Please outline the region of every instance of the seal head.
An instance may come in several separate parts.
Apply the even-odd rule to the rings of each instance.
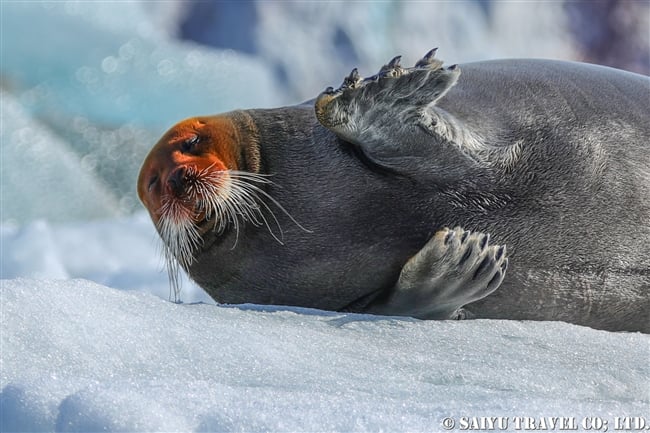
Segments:
[[[165,245],[165,253],[172,283],[177,290],[178,276],[178,264],[187,270],[202,242],[202,236],[211,229],[222,234],[230,223],[236,222],[238,213],[242,212],[252,218],[255,214],[251,201],[241,198],[250,195],[251,183],[241,183],[241,177],[254,178],[259,169],[259,152],[254,132],[244,113],[228,113],[219,116],[190,118],[182,121],[166,132],[153,148],[143,163],[138,180],[137,189],[139,197],[147,209]]]

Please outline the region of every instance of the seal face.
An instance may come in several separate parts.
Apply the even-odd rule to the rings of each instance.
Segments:
[[[650,331],[650,123],[650,78],[621,71],[577,63],[534,60],[502,60],[447,67],[430,51],[411,68],[402,68],[399,56],[365,79],[354,69],[338,89],[328,88],[310,105],[235,112],[185,120],[166,133],[143,162],[137,190],[163,240],[173,286],[180,266],[218,302],[274,304],[441,319],[474,317],[564,321],[610,330]]]
[[[234,152],[232,126],[225,118],[211,120],[209,124],[206,120],[196,119],[185,120],[166,133],[150,152],[143,164],[138,181],[138,195],[149,211],[154,223],[158,225],[161,220],[169,216],[165,209],[178,204],[178,211],[190,216],[196,221],[202,220],[200,212],[195,212],[190,185],[192,181],[208,172],[219,173],[229,169],[237,170],[237,162]],[[223,179],[211,179],[218,185],[223,186]]]
[[[266,183],[265,177],[256,175],[259,168],[259,153],[254,135],[246,136],[245,144],[240,144],[241,133],[247,131],[236,126],[236,116],[222,116],[195,118],[184,120],[167,132],[153,148],[143,163],[138,180],[138,195],[147,209],[163,240],[171,280],[177,289],[178,277],[178,265],[187,270],[202,245],[202,237],[211,229],[217,236],[222,235],[232,224],[237,231],[240,219],[251,220],[257,223],[265,218],[252,198],[261,191],[254,183]],[[244,165],[252,171],[239,171]]]

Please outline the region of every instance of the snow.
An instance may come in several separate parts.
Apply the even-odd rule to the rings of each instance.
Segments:
[[[492,1],[487,15],[481,2],[466,2],[461,9],[445,2],[409,4],[397,2],[352,3],[343,8],[318,2],[256,3],[261,15],[255,32],[259,52],[249,55],[178,40],[175,34],[183,3],[135,2],[0,2],[2,52],[0,70],[0,431],[439,431],[444,417],[478,416],[574,416],[578,425],[583,417],[641,416],[650,412],[650,336],[632,333],[610,333],[567,324],[505,321],[432,322],[281,307],[216,305],[186,277],[183,281],[182,304],[168,302],[169,287],[156,232],[135,196],[135,178],[146,152],[167,127],[184,117],[250,107],[275,106],[313,97],[327,85],[336,85],[353,65],[367,75],[395,54],[405,54],[405,64],[438,44],[445,61],[458,62],[508,56],[571,57],[562,27],[561,4],[527,5]],[[336,57],[342,43],[354,59]]]
[[[80,278],[91,280],[117,289],[144,291],[168,300],[170,287],[162,258],[160,240],[146,212],[142,211],[132,216],[106,220],[53,224],[44,220],[38,220],[21,226],[9,224],[0,225],[0,268],[3,278],[69,279]],[[211,302],[210,298],[199,288],[184,277],[182,298],[186,302]]]
[[[38,280],[19,279],[2,282],[2,369],[1,386],[2,431],[172,431],[436,431],[444,417],[477,416],[602,416],[648,413],[649,340],[647,335],[610,333],[561,323],[526,323],[511,321],[428,321],[324,312],[314,310],[252,306],[231,307],[202,304],[175,304],[149,294],[116,290],[85,280]]]

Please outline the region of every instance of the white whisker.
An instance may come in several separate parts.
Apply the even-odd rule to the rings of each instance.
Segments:
[[[311,233],[311,231],[302,226],[298,221],[294,219],[292,215],[276,200],[263,190],[256,186],[250,183],[245,183],[246,187],[251,189],[253,193],[258,193],[266,198],[286,215],[297,226],[302,230],[308,233]],[[264,178],[262,179],[256,179],[263,183],[274,183],[269,180]],[[260,200],[262,204],[266,206],[264,202]],[[236,178],[240,176],[238,175],[233,177]]]
[[[247,223],[257,227],[265,226],[269,233],[279,244],[283,245],[284,233],[279,220],[269,204],[275,206],[303,231],[310,232],[294,219],[284,207],[260,186],[274,184],[270,179],[271,175],[260,174],[229,170],[217,170],[212,165],[201,170],[194,167],[187,167],[185,175],[185,189],[183,198],[163,196],[158,229],[164,244],[163,249],[171,287],[176,303],[180,298],[180,269],[188,270],[195,259],[195,255],[203,243],[198,224],[198,220],[202,214],[206,221],[214,219],[212,230],[216,236],[222,235],[230,225],[234,232],[235,239],[231,249],[236,248],[243,225]]]
[[[248,211],[255,211],[255,214],[260,217],[270,233],[275,240],[282,245],[284,245],[283,240],[283,231],[276,216],[267,204],[260,200],[262,206],[266,209],[273,219],[279,231],[279,238],[274,232],[270,225],[268,220],[264,214],[263,210],[257,205],[255,208],[249,207]],[[244,183],[238,183],[238,179],[233,179],[234,190],[238,193],[240,197],[244,196],[253,199],[258,197],[254,196],[256,192],[263,192],[253,185]],[[237,204],[237,199],[233,201]],[[238,204],[242,204],[241,200]]]
[[[161,216],[158,222],[158,230],[164,242],[164,253],[167,266],[170,283],[174,296],[174,301],[178,302],[180,298],[180,285],[179,266],[188,269],[194,258],[193,254],[199,247],[202,241],[195,223],[190,212],[183,203],[179,200],[169,196],[164,196],[162,200],[162,206],[160,212]]]

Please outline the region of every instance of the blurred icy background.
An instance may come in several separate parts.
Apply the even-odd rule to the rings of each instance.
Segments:
[[[320,315],[302,311],[267,313],[160,303],[149,295],[133,296],[72,278],[88,279],[112,288],[150,292],[166,300],[169,290],[157,248],[157,237],[135,194],[136,173],[147,151],[165,130],[182,118],[234,109],[292,104],[314,97],[327,85],[337,85],[353,66],[369,75],[397,53],[407,65],[436,45],[445,62],[458,63],[501,57],[539,57],[589,61],[649,74],[650,3],[643,1],[500,2],[487,0],[438,2],[154,2],[128,2],[0,2],[0,274],[2,278],[0,430],[316,430],[436,430],[442,416],[474,407],[473,415],[493,415],[514,408],[530,416],[545,408],[548,415],[612,415],[605,408],[632,414],[649,413],[649,342],[646,336],[621,336],[563,325],[480,323],[456,325]],[[368,346],[374,351],[370,358],[402,369],[393,381],[390,371],[380,374],[366,360]],[[207,300],[203,292],[185,281],[183,301]],[[530,385],[536,376],[549,378],[547,385]],[[294,375],[306,370],[313,372],[312,381]],[[296,335],[319,339],[305,346]],[[231,345],[240,339],[247,342],[243,351]],[[552,369],[557,359],[564,359],[561,371]],[[199,365],[185,362],[189,359],[206,358]],[[579,391],[573,397],[563,394],[569,388]],[[278,413],[272,403],[285,400]],[[184,390],[188,373],[192,390]],[[602,351],[621,354],[612,359]],[[139,352],[143,346],[157,355]],[[357,407],[353,403],[376,396]],[[385,416],[372,417],[373,408]]]

